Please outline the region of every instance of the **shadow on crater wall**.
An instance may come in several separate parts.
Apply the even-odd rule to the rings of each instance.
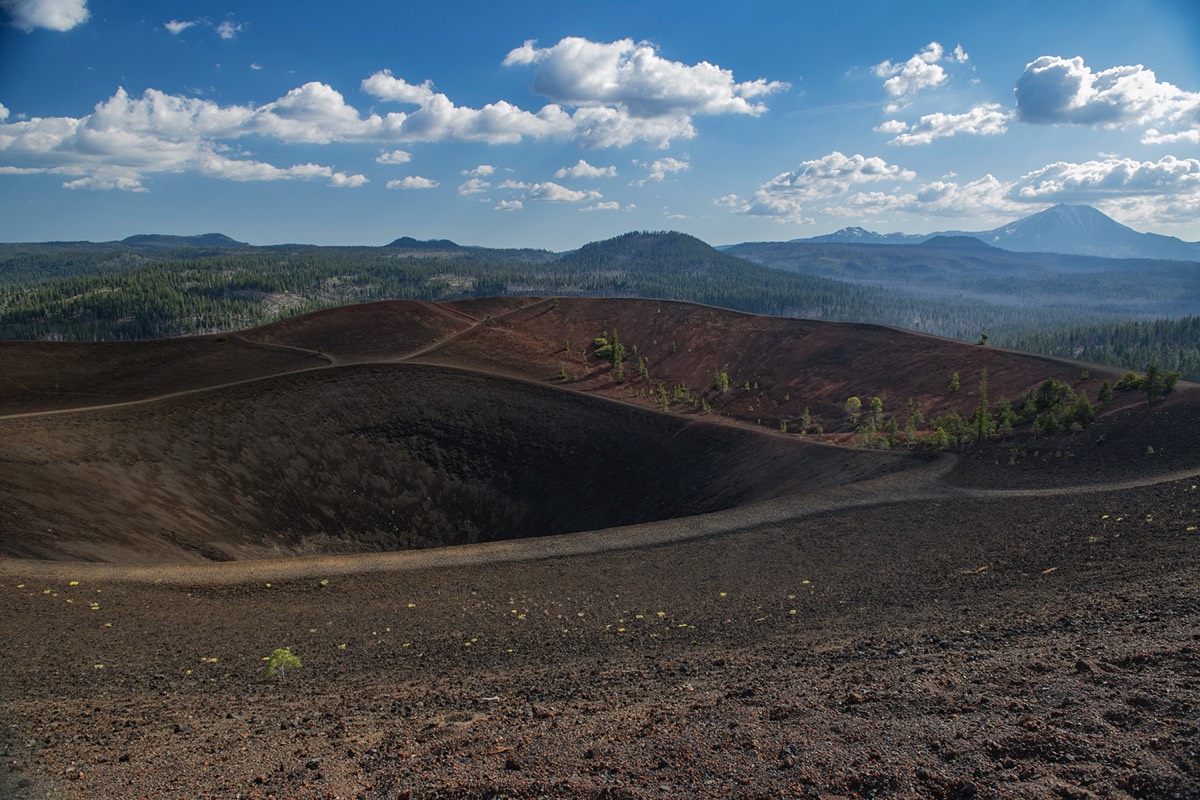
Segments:
[[[0,523],[0,552],[23,557],[139,562],[228,559],[314,553],[387,551],[566,533],[711,512],[766,498],[875,476],[913,463],[905,456],[821,447],[786,437],[711,423],[697,416],[649,411],[552,387],[438,367],[404,364],[353,367],[284,377],[145,406],[10,422],[9,451],[34,456],[0,475],[0,496],[8,512]]]

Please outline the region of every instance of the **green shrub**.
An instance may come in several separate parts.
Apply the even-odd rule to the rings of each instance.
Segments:
[[[1130,370],[1122,379],[1117,382],[1113,388],[1119,391],[1125,391],[1138,390],[1142,388],[1143,378]]]
[[[1147,369],[1144,377],[1130,371],[1113,387],[1117,390],[1122,391],[1140,390],[1146,393],[1148,402],[1152,403],[1163,398],[1173,390],[1181,375],[1180,371],[1172,371],[1162,370],[1152,363]]]
[[[1027,396],[1021,407],[1020,423],[1031,423],[1036,431],[1044,435],[1065,434],[1081,430],[1089,426],[1095,420],[1095,410],[1084,394],[1077,395],[1069,385],[1049,377]]]
[[[1162,370],[1152,364],[1147,369],[1142,387],[1147,395],[1148,403],[1165,398],[1174,388],[1181,375],[1179,371],[1170,371]]]
[[[278,672],[281,676],[287,670],[300,668],[302,664],[299,658],[292,654],[289,648],[277,648],[266,660],[263,672],[264,678],[269,679],[274,677]]]

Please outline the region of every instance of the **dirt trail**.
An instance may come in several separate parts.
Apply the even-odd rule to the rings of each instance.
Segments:
[[[264,380],[328,369],[334,366],[333,362],[321,365],[302,369],[284,371],[242,380],[191,389],[134,400],[88,406],[75,407],[33,412],[25,412],[0,416],[0,421],[65,415],[131,407],[157,403],[177,398],[207,393],[224,389],[260,382]]]
[[[483,319],[473,318],[460,311],[451,309],[455,313],[475,320],[471,326],[463,330],[443,338],[415,351],[401,355],[393,359],[382,360],[376,363],[395,363],[415,360],[454,341],[464,337],[472,333],[488,323],[488,318]],[[491,318],[496,321],[509,316],[549,302],[549,300],[538,300]]]
[[[271,342],[261,342],[250,340],[239,334],[228,335],[249,346],[262,348],[287,350],[325,359],[328,363],[312,367],[267,374],[251,378],[120,402],[4,415],[0,415],[0,421],[108,410],[156,403],[172,399],[256,383],[261,381],[319,370],[330,369],[346,365],[343,359],[333,353]],[[472,326],[438,340],[417,350],[392,358],[355,361],[354,365],[385,364],[411,361],[469,333],[485,324],[487,320],[480,320],[455,309],[447,309],[450,313],[475,321]],[[548,301],[539,300],[495,317],[498,319]]]
[[[236,333],[228,334],[229,338],[234,339],[248,346],[253,347],[287,350],[326,359],[333,365],[339,363],[338,357],[318,350],[271,342],[261,342],[248,339],[240,334]]]

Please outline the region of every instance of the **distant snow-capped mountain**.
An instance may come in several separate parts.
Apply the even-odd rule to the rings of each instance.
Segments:
[[[895,233],[881,234],[856,226],[841,229],[833,233],[804,239],[790,240],[796,242],[829,243],[886,244],[915,244],[920,243],[928,239],[930,235]]]

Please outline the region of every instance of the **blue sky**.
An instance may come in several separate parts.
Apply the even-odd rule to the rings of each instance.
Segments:
[[[853,2],[364,3],[52,0],[0,0],[0,241],[114,239],[144,232],[185,234],[218,231],[252,243],[380,244],[403,235],[485,245],[565,249],[630,230],[682,230],[714,244],[811,236],[854,224],[880,231],[982,230],[1062,202],[1091,204],[1131,226],[1200,241],[1200,3],[1184,0],[939,3]]]

